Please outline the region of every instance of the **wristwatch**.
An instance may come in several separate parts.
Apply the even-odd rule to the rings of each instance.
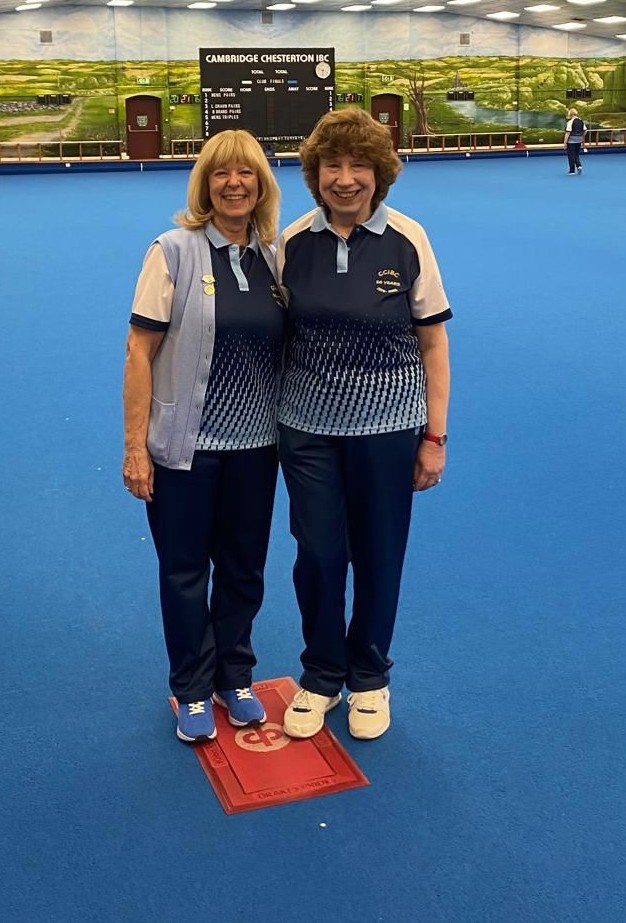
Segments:
[[[447,434],[438,435],[431,433],[425,432],[423,435],[423,439],[430,442],[434,443],[440,446],[446,445],[448,438]]]

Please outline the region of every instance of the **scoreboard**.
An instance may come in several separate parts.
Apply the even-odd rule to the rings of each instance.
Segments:
[[[335,75],[334,48],[278,49],[200,48],[200,69],[203,134],[205,138],[225,129],[247,129],[261,142],[300,142],[308,135],[319,118],[334,107]]]

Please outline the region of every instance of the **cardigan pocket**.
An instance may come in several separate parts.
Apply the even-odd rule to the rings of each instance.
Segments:
[[[165,464],[167,463],[173,433],[176,404],[162,402],[152,396],[147,445],[150,454],[154,462]]]

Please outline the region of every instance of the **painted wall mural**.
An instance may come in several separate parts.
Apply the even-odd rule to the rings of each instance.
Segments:
[[[153,100],[160,114],[160,153],[184,152],[201,139],[198,47],[308,47],[313,33],[318,45],[335,47],[337,107],[356,104],[373,111],[383,98],[396,98],[400,114],[399,145],[410,148],[413,135],[520,130],[526,143],[553,142],[562,139],[565,111],[574,103],[589,125],[615,130],[626,126],[626,60],[623,43],[494,23],[465,16],[440,18],[399,13],[377,14],[375,31],[366,15],[351,15],[348,30],[344,13],[281,14],[269,25],[261,23],[258,12],[205,12],[198,21],[186,12],[163,9],[75,8],[68,12],[53,8],[28,15],[2,14],[0,37],[0,142],[14,144],[92,141],[126,144],[127,140],[127,100],[138,96]]]

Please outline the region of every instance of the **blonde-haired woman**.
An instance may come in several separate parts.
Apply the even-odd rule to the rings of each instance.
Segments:
[[[569,170],[568,175],[582,174],[582,167],[580,161],[580,153],[587,127],[575,108],[569,108],[567,115],[567,123],[564,138],[564,146],[567,153]]]
[[[251,643],[252,622],[263,601],[263,579],[277,475],[276,422],[277,383],[284,340],[284,307],[275,279],[273,240],[277,232],[280,191],[261,146],[246,130],[227,130],[207,140],[190,175],[186,210],[175,217],[180,227],[161,234],[148,249],[136,287],[127,342],[124,382],[125,451],[122,471],[126,489],[144,502],[159,563],[160,596],[171,689],[178,702],[177,737],[190,743],[216,736],[213,702],[227,709],[230,724],[244,726],[265,721],[264,708],[251,688],[255,658]]]

